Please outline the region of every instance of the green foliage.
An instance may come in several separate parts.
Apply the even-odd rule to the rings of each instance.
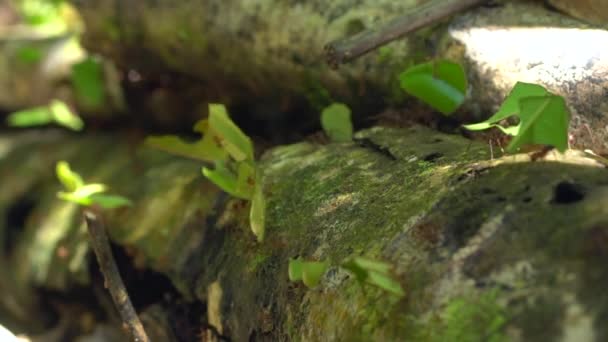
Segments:
[[[225,107],[219,104],[209,104],[209,117],[196,123],[192,130],[203,135],[201,139],[193,143],[187,143],[175,136],[147,137],[145,145],[163,150],[167,152],[215,164],[214,168],[202,167],[202,174],[223,190],[235,197],[251,201],[250,212],[250,223],[252,231],[259,241],[263,240],[265,227],[264,223],[265,217],[265,202],[262,189],[260,173],[255,164],[253,145],[251,141],[230,118]]]
[[[328,136],[335,142],[347,142],[352,140],[353,131],[353,127],[351,119],[351,111],[346,105],[339,103],[334,103],[322,110],[321,117],[321,125]]]
[[[104,208],[109,209],[132,205],[129,199],[119,196],[101,194],[108,189],[104,184],[97,183],[85,184],[80,175],[72,171],[68,163],[64,161],[59,161],[56,166],[56,173],[57,177],[67,191],[62,191],[57,193],[58,198],[84,206],[88,206],[96,204]]]
[[[84,124],[80,117],[73,113],[65,103],[59,100],[54,100],[47,106],[37,107],[11,113],[7,118],[8,125],[14,127],[25,127],[40,126],[54,123],[72,130],[79,131],[84,127]]]
[[[328,263],[324,261],[322,262],[309,262],[303,261],[299,258],[295,259],[290,259],[289,263],[288,272],[289,277],[290,281],[302,281],[307,287],[312,288],[318,285],[321,278],[328,268]]]
[[[362,285],[365,283],[378,287],[399,297],[403,297],[405,293],[400,284],[397,280],[393,279],[390,273],[391,265],[387,263],[360,257],[355,257],[342,264],[342,267],[353,274],[357,281]]]
[[[568,141],[569,112],[563,98],[549,92],[540,85],[518,82],[502,104],[497,113],[484,122],[463,126],[470,130],[481,130],[496,127],[505,133],[514,137],[507,147],[507,151],[511,153],[515,152],[524,145],[531,144],[551,145],[563,152],[568,148]],[[519,117],[519,123],[514,126],[507,126],[500,122],[513,116]]]
[[[73,64],[71,70],[71,80],[79,100],[85,106],[93,108],[98,108],[103,104],[105,97],[102,63],[91,57],[88,57],[80,62]]]
[[[416,65],[411,67],[399,76],[402,89],[444,114],[447,115],[452,113],[463,103],[467,87],[467,81],[465,73],[463,69],[459,64],[445,60],[440,60]]]

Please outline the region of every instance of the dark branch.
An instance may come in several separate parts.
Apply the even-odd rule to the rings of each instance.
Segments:
[[[378,29],[370,29],[352,37],[347,38],[329,43],[325,47],[326,62],[333,68],[337,68],[340,65],[353,60],[364,54],[390,42],[400,38],[411,32],[439,21],[450,15],[486,1],[487,0],[431,0],[415,8],[410,12],[404,15],[394,19]]]
[[[131,334],[134,341],[139,342],[148,342],[150,341],[136,312],[131,302],[119,272],[114,258],[111,249],[103,221],[97,209],[88,208],[84,210],[84,216],[90,236],[91,245],[96,256],[102,273],[104,277],[104,285],[109,291],[117,309],[120,314],[124,324]]]

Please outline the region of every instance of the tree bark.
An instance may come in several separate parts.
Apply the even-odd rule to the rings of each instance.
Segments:
[[[27,133],[6,138],[9,144],[0,164],[3,219],[0,224],[7,267],[0,268],[2,288],[17,288],[22,295],[32,293],[32,287],[64,291],[74,284],[87,284],[86,240],[76,208],[55,198],[57,186],[51,171],[56,160],[65,159],[88,180],[107,183],[112,191],[131,198],[135,206],[107,213],[107,227],[114,242],[127,248],[139,270],[150,269],[167,276],[184,299],[205,304],[207,309],[201,329],[236,341],[251,340],[362,340],[470,341],[489,340],[530,341],[534,340],[599,341],[608,338],[608,329],[602,320],[608,309],[604,286],[608,277],[606,248],[608,213],[604,204],[608,199],[606,167],[573,150],[565,155],[550,154],[533,163],[526,154],[488,161],[488,146],[416,126],[404,129],[377,127],[357,133],[357,142],[323,145],[306,142],[271,149],[260,161],[268,207],[265,242],[259,244],[249,230],[247,204],[227,196],[200,176],[200,164],[143,148],[129,151],[117,136],[67,137],[55,134]],[[363,288],[339,265],[357,255],[387,262],[407,295],[401,299],[370,285]],[[299,256],[307,260],[326,260],[331,266],[315,289],[287,281],[288,259]],[[27,198],[33,198],[23,227],[8,231],[6,215],[15,204]],[[146,289],[130,289],[131,297]]]

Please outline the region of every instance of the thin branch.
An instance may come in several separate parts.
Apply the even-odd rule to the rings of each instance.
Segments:
[[[124,324],[131,334],[134,341],[139,342],[148,342],[150,341],[136,312],[131,302],[121,277],[110,247],[108,236],[102,218],[97,209],[87,207],[84,211],[84,216],[88,229],[93,250],[96,255],[101,271],[104,277],[104,285],[109,291],[116,307],[120,314]]]
[[[446,17],[488,0],[431,0],[418,6],[408,13],[394,19],[378,29],[370,29],[351,37],[329,43],[325,47],[325,54],[327,63],[333,68],[337,68],[341,64],[351,61],[383,45],[400,38],[413,31],[440,21]]]

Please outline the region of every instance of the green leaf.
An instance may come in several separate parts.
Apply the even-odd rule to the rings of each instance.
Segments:
[[[29,109],[18,111],[10,114],[7,118],[7,122],[9,126],[16,127],[27,127],[45,125],[53,122],[54,118],[52,113],[47,106],[42,107],[37,107]]]
[[[266,207],[265,198],[263,194],[263,188],[261,183],[258,177],[258,181],[254,182],[256,183],[253,194],[250,211],[250,225],[253,232],[256,236],[259,242],[263,241],[265,233],[265,211]]]
[[[229,117],[225,107],[220,104],[209,104],[209,129],[217,133],[220,145],[224,148],[233,159],[237,161],[249,160],[254,161],[253,146],[249,137],[243,133],[237,125]]]
[[[100,206],[106,209],[111,209],[126,206],[131,206],[132,202],[128,199],[124,197],[115,195],[95,194],[89,197],[92,203],[98,204]]]
[[[213,131],[208,129],[208,122],[206,118],[197,122],[194,126],[193,131],[203,134],[203,138],[194,143],[187,143],[176,136],[155,136],[147,137],[145,141],[145,145],[154,148],[170,153],[197,160],[212,162],[218,160],[225,161],[228,155],[219,143],[219,136]]]
[[[60,125],[75,131],[80,131],[84,126],[84,124],[80,117],[71,111],[69,107],[64,102],[57,100],[53,100],[49,107],[52,114],[55,122]]]
[[[254,166],[248,161],[245,161],[237,163],[237,182],[235,192],[239,194],[238,198],[239,197],[247,199],[251,199],[254,195],[254,189],[256,185],[256,174]]]
[[[68,191],[72,192],[76,190],[84,185],[84,183],[80,175],[72,171],[69,165],[66,161],[59,161],[56,165],[56,174],[58,178],[62,184]]]
[[[399,75],[401,86],[406,92],[416,97],[442,113],[446,115],[451,114],[463,103],[466,92],[467,86],[467,81],[465,73],[463,69],[459,64],[445,60],[437,61],[415,65]]]
[[[92,57],[88,57],[82,61],[72,65],[71,76],[71,80],[79,100],[86,106],[96,108],[100,107],[103,103],[105,95],[102,64]]]
[[[399,282],[393,279],[388,275],[373,271],[370,271],[367,281],[370,284],[380,288],[386,291],[394,294],[400,297],[404,297],[405,293],[401,286]]]
[[[310,288],[317,286],[321,278],[328,268],[328,264],[325,262],[302,262],[302,280],[305,285]]]
[[[342,267],[354,275],[356,280],[361,283],[366,283],[377,287],[401,297],[405,294],[399,282],[392,278],[390,274],[391,265],[387,263],[366,258],[360,257],[355,257],[342,264]]]
[[[57,197],[63,200],[81,205],[85,206],[89,206],[93,203],[92,199],[88,197],[80,197],[76,195],[72,192],[57,192]]]
[[[352,140],[353,130],[353,126],[351,120],[351,111],[346,105],[339,103],[334,103],[323,110],[321,114],[321,125],[328,136],[335,142],[347,142]]]
[[[293,282],[294,281],[298,281],[302,279],[303,265],[302,259],[298,258],[296,259],[291,259],[289,260],[288,271],[289,280]]]
[[[107,191],[107,187],[103,184],[95,183],[91,184],[86,184],[79,187],[74,191],[70,193],[77,198],[90,198],[92,195]]]
[[[497,127],[507,134],[514,136],[518,134],[519,129],[519,125],[506,128],[498,124],[497,123],[512,116],[520,114],[520,100],[527,97],[536,96],[542,96],[550,94],[546,89],[539,85],[521,82],[517,82],[496,113],[488,119],[479,123],[467,125],[463,125],[466,129],[473,130],[483,130],[493,127]]]
[[[568,147],[568,137],[569,113],[564,100],[561,96],[553,95],[529,97],[520,100],[520,132],[511,141],[507,147],[507,151],[512,153],[518,150],[522,145],[531,144],[549,145],[553,146],[563,153]]]
[[[229,170],[223,162],[215,162],[215,169],[211,169],[204,167],[202,169],[202,174],[219,187],[224,191],[236,197],[242,198],[237,191],[237,175],[235,175],[233,171]]]

